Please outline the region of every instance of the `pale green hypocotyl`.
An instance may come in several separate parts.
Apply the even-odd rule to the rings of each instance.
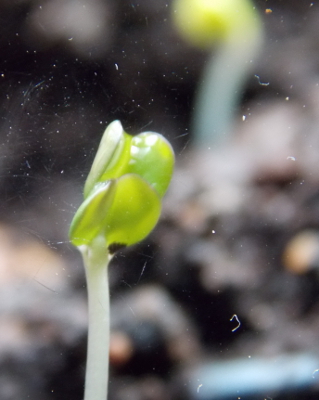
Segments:
[[[107,391],[109,355],[109,292],[107,274],[107,267],[109,262],[116,250],[137,243],[146,237],[155,226],[160,216],[162,199],[169,185],[172,176],[174,164],[174,153],[169,143],[162,135],[152,132],[145,132],[135,136],[127,135],[119,121],[114,121],[106,128],[84,188],[84,200],[77,211],[72,221],[69,233],[70,240],[80,251],[83,257],[87,281],[89,322],[88,347],[84,400],[107,400]]]

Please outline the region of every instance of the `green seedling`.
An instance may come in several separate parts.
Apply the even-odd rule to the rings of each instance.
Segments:
[[[262,25],[259,16],[250,0],[174,0],[172,8],[173,12],[172,18],[178,31],[185,40],[197,47],[203,49],[209,49],[217,44],[218,48],[217,53],[213,53],[206,65],[195,101],[193,124],[194,139],[197,144],[204,145],[219,141],[229,133],[235,108],[238,104],[244,84],[261,47],[263,34]]]
[[[72,243],[79,249],[83,257],[87,281],[89,322],[88,345],[85,391],[84,400],[107,400],[107,390],[109,354],[109,292],[107,276],[107,267],[114,253],[119,249],[137,243],[146,237],[155,226],[160,216],[162,199],[168,188],[172,176],[174,164],[174,154],[170,145],[162,135],[152,132],[145,132],[133,137],[125,132],[119,121],[114,121],[106,128],[84,188],[84,199],[73,219],[70,227],[69,236]]]

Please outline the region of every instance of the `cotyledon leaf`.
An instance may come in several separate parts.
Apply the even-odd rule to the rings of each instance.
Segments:
[[[169,185],[173,173],[174,161],[174,154],[170,144],[162,135],[152,132],[144,132],[132,138],[131,147],[131,157],[129,163],[129,171],[138,174],[151,184],[154,189],[163,197]]]
[[[115,180],[110,180],[106,182],[97,184],[89,197],[87,197],[78,209],[71,223],[69,234],[71,242],[76,246],[89,245],[92,240],[103,232],[105,228],[105,219],[106,221],[108,211],[113,201],[115,192]]]
[[[157,192],[142,178],[135,174],[126,174],[115,180],[110,180],[103,184],[98,184],[98,186],[79,208],[72,222],[69,234],[71,241],[75,246],[88,245],[97,236],[104,236],[106,241],[107,246],[113,248],[127,246],[138,242],[146,237],[155,226],[159,218],[161,209],[161,201]]]
[[[181,35],[188,41],[197,47],[208,48],[218,41],[228,40],[229,36],[235,36],[240,41],[246,34],[251,35],[255,33],[256,25],[260,24],[259,18],[253,3],[249,0],[174,0],[172,4],[173,16],[173,20]]]
[[[115,120],[107,128],[104,133],[95,159],[85,184],[84,195],[85,199],[90,193],[96,184],[111,179],[115,179],[127,173],[135,173],[141,176],[157,190],[161,197],[163,197],[169,185],[173,171],[174,161],[174,154],[170,144],[162,135],[154,132],[145,132],[133,137],[124,131],[120,122]]]
[[[105,222],[105,229],[104,233],[108,246],[116,245],[128,246],[137,243],[146,237],[152,230],[155,226],[159,218],[161,210],[161,201],[157,192],[142,178],[135,174],[127,174],[116,180],[114,197],[111,207],[109,208]]]
[[[125,169],[128,163],[130,155],[130,144],[132,137],[124,132],[122,125],[119,120],[116,120],[109,124],[105,130],[100,143],[90,171],[85,183],[84,190],[84,198],[87,198],[94,187],[98,182],[102,182],[111,179],[117,178],[125,173]]]

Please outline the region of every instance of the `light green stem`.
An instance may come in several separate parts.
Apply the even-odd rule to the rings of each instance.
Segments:
[[[262,31],[257,27],[250,32],[250,35],[243,39],[240,34],[235,32],[221,45],[217,52],[210,57],[204,70],[202,80],[195,101],[195,106],[193,124],[194,139],[197,146],[208,145],[213,145],[228,137],[233,123],[233,118],[234,112],[238,106],[247,78],[251,72],[262,43]]]
[[[89,323],[88,338],[88,344],[84,400],[107,400],[107,395],[109,360],[110,313],[109,296],[109,287],[107,275],[107,268],[110,258],[104,246],[100,247],[100,243],[96,243],[91,246],[81,246],[80,250],[82,253],[84,261],[87,281]]]

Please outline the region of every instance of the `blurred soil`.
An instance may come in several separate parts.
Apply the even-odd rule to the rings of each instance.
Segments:
[[[79,400],[83,393],[87,325],[85,281],[81,258],[68,242],[68,226],[81,200],[83,184],[105,126],[114,119],[120,119],[129,133],[151,130],[160,132],[170,140],[176,152],[176,171],[164,204],[160,223],[145,242],[116,254],[109,269],[112,310],[110,400],[194,400],[189,378],[198,365],[248,357],[270,358],[285,354],[310,354],[318,356],[319,326],[319,7],[316,2],[284,0],[255,2],[262,16],[266,35],[265,44],[237,111],[235,131],[223,144],[197,149],[193,132],[189,131],[195,90],[208,54],[192,48],[180,39],[171,22],[169,1],[101,1],[2,1],[0,5],[0,199],[0,399]],[[266,392],[253,399],[318,399],[318,383],[314,377],[312,384],[298,392]]]

